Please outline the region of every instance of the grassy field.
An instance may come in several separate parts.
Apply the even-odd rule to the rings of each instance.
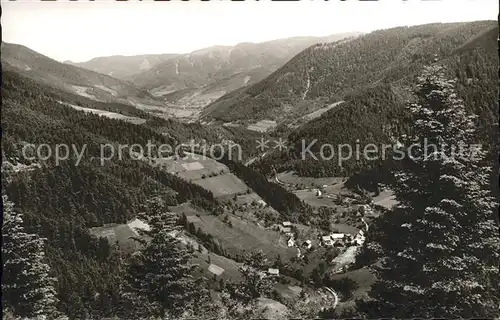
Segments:
[[[203,179],[195,180],[193,182],[208,190],[210,190],[214,195],[216,197],[231,195],[238,193],[245,192],[248,188],[243,182],[232,173],[227,173],[229,174],[225,174],[213,177]]]
[[[133,237],[137,237],[137,234],[126,224],[113,224],[105,226],[92,228],[89,230],[90,234],[98,238],[102,237],[107,239],[110,244],[118,243],[121,249],[127,252],[133,252],[141,248],[141,247],[137,241],[133,240]]]
[[[254,201],[258,201],[261,200],[260,196],[253,192],[252,192],[249,194],[238,195],[236,200],[235,202],[240,205],[247,205],[253,203]]]
[[[345,101],[339,101],[317,110],[302,117],[303,121],[304,119],[306,123],[307,122],[319,117],[326,112],[335,107],[343,103]]]
[[[324,185],[330,186],[332,185],[341,184],[344,178],[340,177],[328,177],[322,178],[304,177],[298,176],[295,172],[291,171],[283,172],[277,174],[277,178],[282,182],[286,184],[299,185],[303,188],[316,187],[320,187]]]
[[[209,271],[209,265],[213,264],[223,269],[224,269],[223,273],[216,278],[220,280],[220,278],[237,282],[242,280],[242,276],[239,270],[240,264],[231,259],[208,252],[201,253],[199,252],[194,252],[194,257],[191,262],[198,265],[199,267],[208,278],[213,278],[214,274]]]
[[[277,123],[275,121],[271,120],[262,120],[254,124],[249,125],[247,128],[249,130],[259,132],[266,132],[273,129],[277,126]]]
[[[117,119],[121,120],[135,124],[142,124],[146,122],[146,121],[147,120],[136,117],[126,116],[122,114],[96,109],[82,107],[71,104],[64,103],[60,103],[71,107],[74,109],[79,110],[85,112],[96,114],[102,116],[113,119]]]
[[[204,233],[212,235],[230,255],[239,255],[262,250],[266,257],[271,260],[276,258],[278,254],[285,260],[290,259],[295,256],[297,252],[295,248],[288,248],[286,241],[288,240],[286,236],[281,234],[277,231],[269,230],[256,224],[234,216],[228,216],[231,226],[227,223],[222,221],[220,217],[216,216],[194,209],[189,205],[184,204],[180,206],[170,208],[171,211],[185,214],[189,222],[193,223],[196,228],[200,228]]]
[[[325,195],[321,196],[323,197],[318,197],[314,191],[305,189],[307,190],[298,190],[294,192],[297,196],[300,199],[304,201],[310,205],[316,207],[326,206],[327,207],[338,208],[338,210],[342,210],[343,206],[336,205],[334,201],[334,198],[330,198]]]
[[[392,191],[387,190],[383,190],[378,196],[373,198],[374,204],[377,205],[384,207],[387,209],[389,209],[398,204],[398,202],[395,197]]]
[[[229,169],[224,165],[210,158],[195,154],[187,153],[184,158],[179,158],[171,157],[155,160],[155,164],[162,167],[169,172],[180,176],[187,179],[194,179],[192,180],[201,179],[202,174],[208,175],[214,173],[219,173],[222,171],[229,172]]]
[[[366,298],[369,291],[371,287],[375,282],[376,278],[372,272],[366,268],[362,268],[355,270],[346,272],[346,273],[331,276],[331,280],[340,280],[344,278],[349,278],[357,283],[358,287],[353,293],[352,298],[344,302],[339,303],[336,309],[338,312],[342,312],[343,309],[351,308],[355,306],[355,299],[362,299]]]
[[[229,169],[224,165],[210,158],[194,154],[186,153],[186,157],[182,158],[169,157],[155,160],[155,165],[163,168],[170,173],[174,174],[186,180],[193,182],[210,191],[217,197],[223,197],[245,192],[249,189],[244,182],[231,173]]]

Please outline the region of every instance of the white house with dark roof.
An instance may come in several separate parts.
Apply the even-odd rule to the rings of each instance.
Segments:
[[[268,275],[275,276],[279,276],[279,269],[271,268],[269,268],[267,272]]]
[[[334,243],[330,236],[322,236],[321,239],[322,244],[326,246],[333,246]]]
[[[289,227],[279,226],[279,230],[283,233],[287,234],[291,234],[291,227]]]
[[[311,240],[307,240],[301,245],[307,249],[310,249],[312,247],[312,243]]]

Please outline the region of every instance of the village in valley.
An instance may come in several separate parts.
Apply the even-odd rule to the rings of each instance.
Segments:
[[[390,191],[384,190],[378,194],[356,193],[345,187],[343,178],[314,179],[297,177],[292,173],[281,173],[269,178],[270,182],[279,184],[297,195],[301,200],[315,208],[329,208],[325,223],[330,224],[323,229],[317,226],[283,220],[280,214],[221,163],[209,158],[198,159],[194,154],[186,153],[181,157],[175,156],[165,159],[153,159],[149,161],[180,177],[210,190],[226,207],[225,213],[217,215],[204,211],[188,202],[168,209],[182,217],[184,229],[171,233],[191,250],[194,256],[193,263],[197,264],[213,281],[242,281],[241,269],[245,256],[260,253],[263,261],[259,271],[262,277],[270,277],[276,280],[275,291],[279,298],[291,301],[304,294],[325,304],[331,303],[331,294],[323,289],[315,287],[314,278],[320,264],[323,273],[339,279],[351,278],[361,295],[374,280],[367,270],[350,270],[369,232],[370,221],[384,210],[396,203]],[[149,230],[147,215],[139,216],[125,224],[115,224],[92,229],[91,233],[100,237],[106,237],[111,242],[118,243],[132,252],[139,249],[131,239],[140,235],[139,230]],[[341,295],[342,303],[349,303],[348,298]]]

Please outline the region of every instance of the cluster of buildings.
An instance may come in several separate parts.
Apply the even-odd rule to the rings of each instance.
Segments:
[[[292,223],[289,221],[284,221],[286,222],[281,222],[283,223],[277,226],[279,227],[277,227],[280,232],[285,234],[286,235],[290,237],[293,237],[292,228]]]
[[[337,247],[354,246],[362,246],[366,239],[363,231],[361,229],[354,237],[352,234],[334,233],[328,235],[322,236],[320,239],[322,246],[333,246]]]
[[[304,241],[301,245],[298,245],[296,239],[295,241],[295,236],[292,230],[292,228],[293,224],[289,221],[285,221],[276,227],[279,231],[287,236],[288,236],[287,245],[289,247],[302,247],[306,249],[310,249],[312,246],[312,242],[313,241],[309,240]]]
[[[357,206],[356,210],[359,216],[360,215],[364,215],[372,213],[372,209],[370,205],[366,204],[362,204]]]

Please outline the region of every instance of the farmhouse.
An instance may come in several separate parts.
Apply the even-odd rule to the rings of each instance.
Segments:
[[[261,199],[257,201],[257,204],[262,208],[266,207],[267,205],[267,203],[263,200]]]
[[[267,275],[274,276],[279,276],[279,269],[269,268],[267,272],[269,274]]]
[[[313,189],[313,191],[315,194],[315,195],[319,197],[320,196],[322,196],[322,194],[321,190],[317,189]]]
[[[204,167],[201,163],[197,162],[190,162],[188,163],[184,163],[180,165],[184,168],[184,169],[189,171],[200,170],[204,169]]]
[[[322,236],[321,239],[322,244],[326,246],[333,246],[334,243],[330,236]]]
[[[279,230],[283,233],[287,234],[291,234],[291,227],[279,226]]]
[[[364,243],[366,239],[362,230],[360,230],[358,234],[355,237],[353,241],[353,245],[354,244],[358,246],[362,246]]]
[[[278,225],[279,230],[284,233],[288,235],[291,235],[292,233],[292,223],[289,221],[283,221],[279,227]]]
[[[148,231],[151,229],[149,225],[137,218],[132,220],[125,224],[108,224],[101,227],[90,228],[89,231],[91,234],[97,237],[104,237],[112,244],[118,243],[121,249],[127,252],[135,252],[143,246],[137,242],[132,239],[141,236],[140,230]]]
[[[295,246],[295,241],[291,236],[287,242],[288,247],[292,247]]]
[[[307,240],[301,245],[307,249],[310,249],[312,247],[312,243],[311,240]]]
[[[208,268],[208,271],[215,275],[220,276],[225,270],[222,268],[214,264],[210,264]]]
[[[332,246],[336,244],[343,246],[344,244],[343,240],[345,236],[345,234],[339,233],[334,233],[326,236],[322,236],[321,239],[322,244],[326,246]]]
[[[139,235],[139,230],[150,231],[151,229],[149,225],[145,223],[141,220],[137,218],[136,218],[127,223],[128,227],[137,235]]]

